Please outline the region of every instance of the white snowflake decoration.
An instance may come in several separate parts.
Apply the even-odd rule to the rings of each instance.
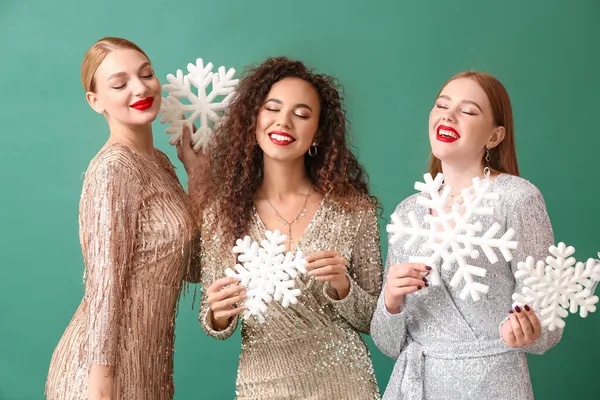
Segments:
[[[579,310],[580,317],[584,318],[591,312],[596,312],[596,304],[599,300],[598,296],[593,294],[600,277],[600,262],[591,258],[584,262],[577,262],[573,256],[576,249],[561,242],[556,246],[550,246],[549,251],[552,256],[548,256],[545,262],[540,260],[536,263],[533,257],[527,257],[526,262],[518,262],[518,270],[514,273],[517,279],[524,278],[523,294],[513,293],[514,305],[531,305],[540,316],[542,325],[551,331],[565,326],[564,318],[568,316],[568,310],[574,314]]]
[[[480,254],[474,247],[478,246],[483,251],[489,262],[493,264],[499,261],[493,249],[498,249],[506,261],[513,259],[511,251],[517,248],[517,242],[511,240],[515,234],[514,229],[509,229],[499,238],[494,238],[502,226],[495,222],[482,236],[475,236],[483,230],[481,222],[475,221],[475,217],[494,215],[494,207],[482,207],[483,200],[495,201],[499,200],[499,194],[489,192],[491,182],[487,179],[474,178],[472,187],[462,190],[461,195],[465,204],[453,204],[450,200],[451,187],[446,185],[440,193],[444,178],[440,172],[434,180],[430,174],[424,174],[424,182],[416,182],[414,187],[425,195],[417,198],[418,204],[435,211],[436,216],[426,213],[424,220],[428,227],[423,227],[413,211],[408,213],[409,226],[405,225],[399,215],[391,214],[392,224],[387,226],[387,232],[391,234],[390,242],[393,244],[404,237],[410,236],[403,247],[408,251],[423,238],[422,252],[431,254],[424,257],[410,257],[410,262],[423,263],[432,267],[430,278],[431,285],[438,285],[442,282],[436,266],[440,262],[444,270],[451,270],[454,264],[459,265],[449,285],[456,287],[464,280],[464,286],[459,296],[464,300],[469,293],[474,301],[480,300],[480,293],[488,293],[489,286],[475,281],[474,276],[483,278],[486,274],[486,269],[468,264],[467,258],[477,259]],[[450,212],[444,207],[452,205]]]
[[[188,74],[184,75],[181,70],[177,70],[176,75],[169,74],[166,79],[171,83],[163,85],[163,90],[170,94],[162,100],[160,111],[162,115],[160,123],[168,122],[170,126],[165,131],[171,135],[170,142],[173,146],[180,141],[185,124],[192,133],[194,123],[198,118],[199,124],[197,131],[192,134],[192,142],[195,152],[209,144],[212,131],[221,118],[222,112],[227,106],[239,80],[232,79],[235,74],[235,69],[231,68],[227,71],[224,66],[219,67],[217,72],[212,72],[213,64],[209,62],[206,66],[201,58],[197,58],[196,64],[189,63],[187,67]],[[197,94],[192,91],[192,84],[197,90]],[[187,100],[190,104],[185,104],[180,100]],[[218,96],[223,96],[220,100],[216,100]],[[183,114],[186,119],[181,119]],[[208,88],[210,84],[210,93]]]
[[[238,255],[238,259],[242,264],[236,264],[235,271],[230,268],[226,270],[226,276],[238,278],[246,288],[247,299],[245,303],[246,308],[242,318],[247,319],[252,316],[256,316],[260,323],[264,322],[268,308],[267,304],[274,300],[281,303],[283,307],[287,307],[291,304],[297,304],[297,298],[301,293],[300,289],[294,288],[294,279],[301,274],[307,273],[305,267],[307,263],[301,250],[297,250],[295,254],[288,252],[284,253],[286,249],[285,245],[286,237],[277,230],[273,231],[266,231],[266,239],[261,241],[261,247],[247,236],[243,240],[237,239],[233,252]]]

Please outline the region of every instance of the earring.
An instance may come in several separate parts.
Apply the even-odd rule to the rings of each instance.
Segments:
[[[490,164],[491,158],[490,153],[491,149],[490,148],[486,148],[485,162],[484,173],[484,177],[485,179],[489,178],[489,177],[491,173]]]
[[[318,153],[318,149],[316,144],[314,142],[310,147],[308,151],[308,155],[311,157],[315,157]]]

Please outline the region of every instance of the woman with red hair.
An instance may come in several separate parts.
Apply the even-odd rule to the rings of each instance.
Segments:
[[[562,330],[550,331],[541,328],[539,318],[529,305],[511,307],[513,292],[523,289],[523,281],[514,277],[518,262],[529,256],[544,258],[550,246],[554,243],[553,232],[542,195],[535,186],[520,177],[515,150],[512,110],[508,93],[497,79],[487,74],[476,72],[463,72],[451,78],[443,87],[437,97],[429,119],[429,137],[431,145],[431,160],[429,172],[434,176],[443,171],[445,184],[453,188],[450,196],[455,202],[446,211],[458,207],[464,213],[465,194],[462,190],[471,186],[473,177],[491,180],[491,191],[500,195],[493,215],[480,217],[485,232],[496,222],[501,225],[500,236],[510,228],[515,229],[518,246],[510,263],[502,260],[492,265],[485,257],[469,260],[469,264],[486,270],[485,278],[474,277],[475,282],[489,285],[489,291],[477,301],[459,296],[463,287],[449,285],[454,271],[440,270],[441,284],[432,286],[427,278],[437,266],[408,262],[412,256],[424,256],[418,243],[409,250],[404,249],[405,240],[389,244],[384,285],[372,323],[373,339],[382,352],[397,360],[384,396],[385,400],[410,399],[534,399],[527,364],[526,353],[542,354],[559,342]],[[394,213],[401,218],[412,211],[421,219],[428,213],[435,216],[435,212],[417,204],[417,194],[400,202]],[[416,293],[428,285],[428,293]]]

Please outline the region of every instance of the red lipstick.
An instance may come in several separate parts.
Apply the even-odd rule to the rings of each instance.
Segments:
[[[287,146],[291,144],[295,141],[295,138],[289,134],[285,132],[275,131],[271,131],[268,135],[272,143],[273,143],[279,146]]]
[[[146,98],[138,101],[130,105],[130,107],[140,111],[143,111],[148,109],[152,106],[154,101],[154,97],[148,97]]]
[[[436,130],[436,136],[437,140],[448,143],[456,142],[461,137],[457,130],[451,127],[443,125],[439,125]]]

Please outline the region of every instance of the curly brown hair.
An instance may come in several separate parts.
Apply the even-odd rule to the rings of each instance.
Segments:
[[[268,59],[258,66],[248,68],[231,101],[226,115],[217,128],[207,152],[209,156],[209,164],[202,167],[204,177],[203,202],[216,212],[225,244],[231,243],[237,238],[246,234],[253,207],[254,194],[258,189],[263,177],[263,152],[259,146],[256,137],[257,117],[273,84],[287,77],[299,78],[308,82],[317,90],[321,108],[317,136],[319,143],[318,154],[313,157],[306,155],[304,159],[307,173],[315,190],[322,195],[334,200],[350,211],[365,207],[380,208],[378,200],[369,193],[367,174],[349,147],[346,116],[342,104],[341,87],[334,77],[323,74],[318,74],[308,68],[301,62],[282,57]]]

